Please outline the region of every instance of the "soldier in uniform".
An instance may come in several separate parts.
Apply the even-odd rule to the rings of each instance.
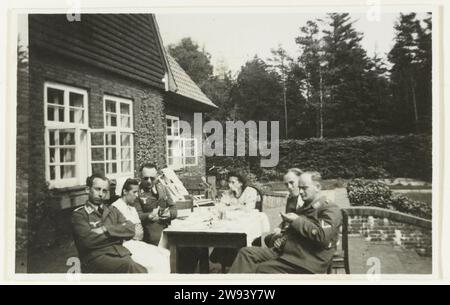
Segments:
[[[285,209],[285,213],[297,213],[297,210],[302,207],[304,203],[300,195],[300,191],[298,183],[299,182],[299,178],[303,172],[303,171],[297,168],[292,168],[287,171],[284,177],[284,182],[289,192]],[[268,234],[264,239],[265,244],[269,247],[273,247],[276,240],[283,236],[284,233],[289,224],[285,221],[282,221],[280,225],[276,228],[272,234]]]
[[[177,211],[176,206],[165,188],[158,180],[158,172],[156,166],[150,162],[142,166],[140,170],[141,175],[140,194],[135,203],[135,207],[138,213],[144,228],[144,241],[157,246],[160,240],[163,229],[167,227],[171,220],[177,217]]]
[[[337,205],[331,203],[321,195],[320,174],[316,172],[306,172],[300,175],[298,182],[301,197],[304,203],[295,213],[281,213],[283,221],[287,223],[287,228],[283,236],[274,242],[274,248],[247,247],[240,250],[236,259],[230,269],[229,273],[301,273],[305,274],[312,273],[325,273],[336,250],[336,245],[342,220],[341,212]]]
[[[74,239],[82,265],[82,271],[86,273],[147,273],[146,268],[132,260],[130,252],[122,245],[123,241],[131,239],[135,234],[135,226],[131,222],[127,221],[121,213],[114,207],[108,207],[104,202],[108,193],[109,186],[109,182],[107,178],[101,175],[94,174],[86,179],[88,196],[88,200],[85,205],[75,210],[72,215],[72,226]]]

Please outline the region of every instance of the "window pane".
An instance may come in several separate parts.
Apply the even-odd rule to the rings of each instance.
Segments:
[[[54,146],[56,142],[55,135],[55,131],[49,131],[49,144],[50,146]]]
[[[104,163],[94,163],[96,164],[92,164],[92,173],[105,174],[105,167]]]
[[[67,149],[61,148],[60,151],[60,162],[62,163],[71,162],[75,162],[75,149]]]
[[[75,136],[73,132],[65,132],[61,131],[59,135],[59,145],[75,145]]]
[[[172,120],[168,119],[166,121],[166,125],[167,135],[170,136],[172,135]]]
[[[69,119],[71,123],[82,124],[84,123],[84,111],[80,109],[70,109],[69,114],[70,115]]]
[[[116,113],[116,105],[115,101],[107,100],[106,100],[105,104],[106,112],[109,112]]]
[[[116,145],[116,134],[114,133],[107,133],[105,134],[106,138],[106,145]]]
[[[186,146],[184,153],[186,157],[191,157],[195,156],[195,153],[194,148],[187,148]]]
[[[122,149],[121,150],[121,159],[124,160],[131,159],[131,149],[129,148],[124,148]]]
[[[72,107],[78,107],[82,108],[84,107],[83,100],[83,95],[77,93],[71,92],[69,94],[69,105]]]
[[[55,163],[56,161],[55,156],[56,158],[56,149],[52,148],[50,148],[49,151],[49,162],[51,163]]]
[[[121,136],[121,146],[131,146],[131,136],[130,134],[126,134],[122,133]]]
[[[185,160],[185,164],[190,165],[196,164],[195,163],[195,157],[186,157]]]
[[[117,126],[117,117],[113,115],[112,115],[110,119],[110,126]]]
[[[65,109],[61,108],[59,109],[58,110],[58,121],[60,122],[64,122],[64,110]]]
[[[120,106],[120,113],[123,114],[129,115],[130,113],[130,106],[129,104],[121,103]]]
[[[117,116],[112,114],[106,114],[106,123],[105,121],[106,126],[113,126],[113,127],[117,126]]]
[[[117,160],[116,152],[116,148],[106,148],[106,160]]]
[[[169,156],[182,156],[180,147],[179,142],[178,140],[169,140],[168,143],[168,150]]]
[[[91,151],[91,160],[94,161],[104,161],[105,159],[104,148],[92,148]]]
[[[123,116],[122,114],[121,119],[121,127],[128,128],[132,127],[131,126],[131,121],[130,116]]]
[[[131,161],[122,161],[121,164],[121,170],[124,174],[125,173],[131,172]]]
[[[172,157],[168,157],[168,164],[169,166],[173,165],[173,158]]]
[[[54,121],[55,119],[55,110],[57,110],[53,107],[49,106],[47,109],[47,120],[50,121]]]
[[[178,126],[179,121],[174,121],[173,128],[173,134],[174,136],[178,136],[179,134],[179,126],[178,128],[179,124]]]
[[[91,145],[94,146],[99,146],[104,145],[104,133],[102,132],[91,132]]]
[[[76,122],[75,121],[75,115],[74,110],[70,110],[69,113],[69,121],[72,123]]]
[[[117,165],[114,161],[114,163],[106,163],[106,173],[108,174],[112,174],[117,173]]]
[[[71,178],[75,177],[75,166],[73,165],[69,165],[65,166],[61,166],[60,168],[61,172],[61,177],[62,179]]]
[[[47,88],[47,103],[51,104],[64,105],[64,91],[62,90],[51,88]]]
[[[50,180],[55,180],[56,173],[55,172],[55,166],[50,166]]]

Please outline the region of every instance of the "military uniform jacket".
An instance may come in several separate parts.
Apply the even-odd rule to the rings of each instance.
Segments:
[[[170,219],[173,219],[177,217],[177,211],[176,206],[164,186],[160,183],[155,183],[156,193],[151,190],[147,192],[141,192],[140,197],[137,198],[135,202],[135,207],[138,212],[140,218],[144,225],[150,222],[148,218],[149,214],[156,208],[158,207],[162,210],[169,208],[170,215]]]
[[[310,203],[298,208],[296,213],[300,216],[292,222],[286,232],[286,242],[280,258],[290,263],[315,273],[325,273],[336,250],[336,245],[339,235],[339,229],[342,224],[342,215],[338,206],[329,202],[324,196]]]
[[[122,246],[123,241],[131,239],[135,234],[135,225],[125,219],[118,209],[112,206],[103,205],[104,210],[102,215],[88,203],[87,204],[75,210],[72,215],[72,226],[75,244],[77,248],[79,256],[82,262],[85,263],[102,255],[109,255],[123,257],[131,254],[126,248]],[[92,229],[103,226],[106,228],[106,232],[101,234],[94,233]]]

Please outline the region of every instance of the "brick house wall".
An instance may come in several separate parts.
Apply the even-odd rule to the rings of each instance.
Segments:
[[[27,217],[28,205],[28,195],[29,187],[28,183],[29,171],[29,123],[29,116],[27,112],[29,105],[29,70],[28,61],[18,65],[17,76],[18,81],[17,86],[17,126],[16,149],[17,153],[16,164],[16,248],[16,271],[20,271],[26,268],[28,225]]]

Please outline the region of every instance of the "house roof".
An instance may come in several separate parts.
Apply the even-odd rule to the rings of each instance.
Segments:
[[[198,86],[183,69],[173,57],[167,52],[165,52],[167,57],[170,72],[169,74],[172,78],[173,83],[169,81],[169,91],[182,96],[201,103],[210,107],[218,108],[202,91]]]
[[[44,51],[46,55],[65,57],[70,62],[83,63],[126,78],[143,83],[157,89],[164,90],[165,86],[162,80],[165,76],[166,70],[163,47],[157,38],[159,34],[153,15],[149,14],[83,14],[83,22],[68,22],[66,14],[29,14],[29,41],[30,53],[37,49]]]

